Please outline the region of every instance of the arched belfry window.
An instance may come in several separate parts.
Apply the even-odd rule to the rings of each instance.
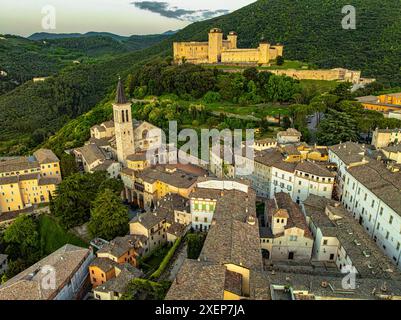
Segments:
[[[130,111],[126,110],[126,120],[127,122],[130,121],[129,116],[129,112]]]
[[[124,117],[124,110],[121,111],[122,117],[122,122],[124,123],[125,122]]]

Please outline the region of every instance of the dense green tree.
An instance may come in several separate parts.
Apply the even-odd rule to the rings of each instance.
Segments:
[[[21,215],[7,228],[4,234],[4,241],[7,245],[6,249],[6,253],[10,256],[10,259],[15,260],[22,257],[28,261],[35,261],[40,254],[40,242],[37,223],[33,219],[33,218],[26,215]]]
[[[136,85],[136,81],[133,74],[129,74],[127,77],[126,81],[126,85],[125,85],[128,98],[133,96]]]
[[[256,67],[249,67],[251,68],[247,68],[243,71],[243,75],[247,81],[250,81],[257,82],[259,78],[258,76],[259,72]]]
[[[187,244],[187,257],[190,259],[196,259],[198,258],[203,247],[204,242],[206,237],[206,235],[202,233],[190,233],[192,234],[187,234],[186,238]]]
[[[32,141],[34,146],[36,146],[42,143],[45,139],[47,135],[46,131],[44,129],[38,128],[40,129],[36,129],[32,134]]]
[[[317,137],[319,144],[328,145],[332,145],[347,141],[358,141],[358,136],[357,125],[355,119],[348,114],[335,111],[331,110],[321,122],[318,128]]]
[[[65,153],[63,153],[60,158],[60,164],[62,175],[64,179],[68,177],[73,174],[78,172],[78,168],[76,162],[75,157],[69,154]]]
[[[221,99],[220,93],[211,91],[209,91],[204,95],[203,100],[206,103],[212,103],[219,102]]]
[[[92,206],[90,219],[88,227],[92,237],[100,237],[107,240],[111,240],[118,236],[124,236],[128,231],[128,224],[129,220],[128,213],[128,208],[121,203],[121,197],[117,196],[113,190],[106,189],[98,194]]]
[[[111,190],[114,193],[118,196],[120,196],[124,188],[124,183],[119,179],[110,178],[108,179],[107,179],[102,182],[101,183],[99,187],[98,192],[101,192],[107,189]]]
[[[270,101],[277,102],[286,102],[291,100],[295,93],[300,91],[299,85],[297,81],[289,77],[271,75],[268,82],[265,86],[267,92],[267,96]]]
[[[120,299],[123,300],[164,300],[168,290],[171,286],[171,282],[165,281],[155,282],[145,279],[141,279],[137,278],[132,280],[127,286],[125,292]]]
[[[352,84],[349,82],[340,82],[342,83],[338,84],[336,88],[330,92],[332,94],[336,96],[341,100],[348,100],[352,99],[351,88],[352,88]]]
[[[285,61],[283,57],[284,56],[277,56],[276,61],[276,65],[281,66],[283,65]]]
[[[7,273],[3,273],[3,274],[0,279],[0,285],[4,284],[7,280],[8,282],[8,278],[6,274]]]
[[[65,179],[58,185],[55,193],[55,197],[51,200],[50,207],[52,213],[59,218],[61,225],[66,229],[68,229],[82,224],[88,221],[90,216],[91,201],[93,201],[96,197],[100,186],[107,178],[106,172],[96,172],[92,174],[88,173],[83,174],[77,173],[71,175]]]
[[[39,258],[39,256],[35,254],[35,258],[30,258],[25,256],[24,258],[17,258],[14,260],[9,260],[8,264],[8,268],[5,274],[4,275],[4,279],[10,279],[12,278],[26,269],[36,262]]]

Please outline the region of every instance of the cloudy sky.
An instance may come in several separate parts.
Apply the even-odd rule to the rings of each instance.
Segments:
[[[107,31],[123,35],[160,33],[169,30],[176,30],[184,27],[192,22],[206,19],[228,13],[251,3],[256,0],[165,0],[153,1],[131,0],[1,0],[0,21],[0,34],[16,34],[26,36],[36,32],[68,33],[72,32]],[[50,27],[55,26],[55,29],[46,29]]]

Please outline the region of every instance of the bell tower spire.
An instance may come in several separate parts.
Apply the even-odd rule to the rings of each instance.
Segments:
[[[125,165],[127,156],[131,154],[135,153],[134,141],[133,126],[132,116],[131,109],[131,104],[126,97],[125,90],[120,77],[117,86],[115,103],[113,105],[113,112],[114,122],[116,141],[117,153],[117,157],[119,162]]]
[[[119,79],[117,87],[116,96],[116,101],[114,101],[118,104],[125,104],[127,103],[127,99],[125,95],[125,92],[124,87],[121,80],[121,78],[119,75]]]

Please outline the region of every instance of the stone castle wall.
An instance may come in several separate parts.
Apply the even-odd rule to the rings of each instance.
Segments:
[[[246,49],[241,49],[237,48],[237,34],[234,32],[230,32],[226,39],[223,39],[223,34],[220,29],[214,28],[209,33],[209,38],[208,42],[176,42],[173,44],[174,58],[174,62],[178,64],[184,61],[196,64],[212,64],[216,63],[239,64],[243,63],[250,64],[268,65],[269,61],[276,59],[279,56],[283,56],[283,46],[279,45],[273,46],[265,42],[260,44],[258,48]]]
[[[285,75],[297,79],[301,80],[308,79],[313,80],[336,81],[340,80],[344,81],[348,81],[352,83],[359,83],[360,79],[361,71],[356,71],[338,68],[336,69],[330,69],[326,70],[322,69],[314,70],[308,70],[286,69],[277,69],[267,70],[270,72],[277,75]]]

